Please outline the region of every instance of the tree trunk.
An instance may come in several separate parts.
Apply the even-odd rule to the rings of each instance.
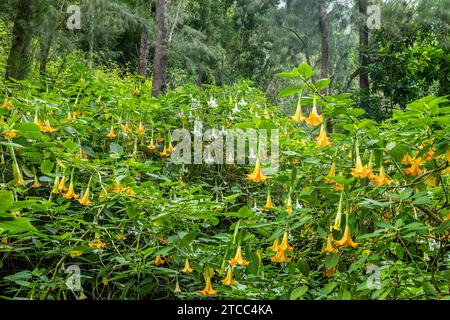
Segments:
[[[147,30],[143,29],[141,33],[140,48],[139,60],[138,65],[137,74],[142,76],[145,78],[147,75],[147,71],[149,55],[149,45],[148,34]]]
[[[365,21],[360,25],[359,38],[359,56],[360,66],[359,81],[361,93],[364,95],[367,95],[369,91],[369,76],[367,71],[368,61],[367,51],[369,43],[369,31],[367,25]],[[365,17],[367,13],[367,0],[358,0],[359,10],[360,15]]]
[[[154,59],[153,74],[153,87],[152,96],[156,97],[166,92],[167,87],[166,83],[167,61],[167,50],[168,36],[165,13],[166,15],[166,0],[156,0],[156,23],[157,31],[155,49]]]
[[[27,77],[32,65],[32,54],[31,50],[32,32],[31,22],[33,13],[32,12],[32,6],[33,0],[19,0],[17,6],[17,14],[14,21],[12,42],[11,47],[7,61],[7,66],[5,76],[6,79],[12,78],[18,80],[23,80]]]
[[[53,43],[54,34],[55,30],[50,31],[49,29],[50,33],[46,35],[42,35],[40,39],[40,47],[39,62],[40,74],[42,75],[46,75],[47,73],[46,67],[47,65],[49,55],[52,43]]]
[[[329,74],[328,75],[329,63],[329,27],[327,13],[327,8],[325,0],[320,0],[319,3],[320,14],[319,17],[319,26],[321,34],[321,78],[328,78]]]

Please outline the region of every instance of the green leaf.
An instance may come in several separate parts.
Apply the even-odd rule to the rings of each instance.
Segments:
[[[9,191],[0,191],[0,212],[4,212],[8,210],[12,205],[14,202],[14,200],[13,193]]]
[[[292,291],[290,295],[290,300],[296,300],[301,297],[308,291],[308,287],[305,285],[302,286],[297,288]]]
[[[49,175],[51,174],[54,167],[54,163],[48,160],[44,160],[41,165],[41,169],[42,173],[47,174],[45,175]]]
[[[255,214],[256,213],[247,206],[244,206],[237,211],[239,212],[230,212],[224,213],[225,216],[238,217],[244,218],[249,217],[253,217]]]
[[[450,220],[448,220],[444,222],[437,228],[436,232],[439,234],[444,233],[442,232],[446,231],[450,229]]]
[[[30,122],[23,122],[16,125],[15,128],[19,133],[20,135],[30,139],[34,139],[36,140],[41,139],[43,135],[40,131],[39,127],[34,123]]]
[[[282,78],[294,78],[298,77],[299,74],[294,72],[280,72],[282,73],[277,73],[276,76]]]
[[[17,233],[27,231],[33,231],[37,229],[33,226],[31,224],[26,218],[6,217],[1,216],[3,217],[0,217],[0,229],[14,233]]]
[[[411,203],[414,205],[416,205],[427,204],[431,202],[430,198],[427,196],[422,196],[424,197],[420,197],[416,199]]]
[[[183,237],[180,243],[180,246],[184,247],[188,246],[191,242],[195,240],[197,234],[196,231],[191,231]]]
[[[120,145],[114,142],[113,142],[111,143],[110,144],[110,153],[113,154],[122,154],[123,152],[123,147]]]
[[[332,253],[326,257],[324,262],[326,267],[329,269],[334,267],[338,264],[340,256],[338,255],[340,254]]]
[[[303,78],[307,79],[311,77],[315,74],[315,71],[311,68],[313,67],[309,66],[307,63],[303,63],[297,68],[296,69]]]
[[[133,220],[137,218],[139,215],[139,211],[138,209],[131,206],[130,206],[126,208],[126,212],[129,218]]]
[[[289,86],[280,91],[280,92],[278,95],[279,98],[290,96],[294,95],[301,92],[303,89],[302,87],[290,86]]]
[[[318,80],[315,84],[316,89],[318,90],[322,90],[326,88],[330,84],[331,80],[329,79],[322,79]]]
[[[386,146],[386,150],[391,150],[396,146],[396,142],[394,141],[389,142]]]

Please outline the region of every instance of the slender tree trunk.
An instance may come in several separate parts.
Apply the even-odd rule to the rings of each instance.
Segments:
[[[367,51],[369,43],[369,31],[367,25],[364,20],[361,24],[359,34],[359,58],[360,64],[359,81],[361,93],[366,96],[369,92],[369,76],[367,71],[368,61]],[[358,0],[359,10],[360,15],[365,17],[367,13],[367,0]]]
[[[327,6],[325,0],[319,0],[320,15],[319,16],[319,24],[321,35],[321,78],[328,78],[329,74],[328,75],[329,67],[329,27],[327,13]]]
[[[47,73],[46,67],[48,62],[48,59],[51,47],[53,42],[54,34],[55,30],[48,30],[49,34],[46,35],[42,35],[40,39],[40,47],[39,62],[40,74],[42,75],[46,75]]]
[[[156,97],[166,92],[167,87],[166,83],[167,61],[167,50],[168,36],[165,13],[166,15],[166,0],[156,0],[156,23],[157,31],[155,49],[154,59],[153,74],[153,87],[152,96]]]
[[[13,78],[17,80],[22,80],[27,77],[32,65],[32,52],[31,48],[32,34],[33,34],[31,24],[33,12],[32,13],[33,0],[19,0],[17,6],[17,13],[14,21],[12,42],[11,47],[7,61],[7,66],[5,76],[6,79]]]
[[[324,79],[329,77],[329,25],[328,20],[327,5],[325,0],[319,0],[319,27],[321,35],[321,78]],[[331,133],[333,129],[331,119],[328,119],[326,127],[327,132]],[[322,94],[327,94],[329,89],[326,88],[322,90]]]
[[[149,56],[149,45],[148,34],[147,30],[143,29],[141,33],[140,46],[140,50],[138,66],[137,73],[145,78],[147,75],[147,71]]]

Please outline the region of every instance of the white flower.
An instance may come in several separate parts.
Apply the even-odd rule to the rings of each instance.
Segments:
[[[240,102],[239,103],[240,106],[243,107],[247,106],[247,102],[243,99],[245,98],[241,98]]]
[[[300,203],[298,199],[296,201],[296,209],[301,209],[303,207],[301,203]]]
[[[429,250],[433,252],[434,251],[439,248],[440,244],[439,246],[439,242],[433,239],[431,239],[429,243]]]
[[[192,111],[194,109],[198,109],[200,105],[198,100],[192,97],[191,100],[191,107]]]
[[[212,108],[214,108],[218,107],[218,105],[216,101],[212,96],[208,102],[208,106]]]
[[[232,108],[232,113],[235,114],[239,112],[240,112],[240,110],[237,103],[235,103],[235,105],[233,109]]]

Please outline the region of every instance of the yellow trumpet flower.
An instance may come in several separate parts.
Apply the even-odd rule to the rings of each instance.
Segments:
[[[75,111],[72,115],[71,112],[68,112],[67,115],[67,120],[71,122],[75,121],[76,119],[76,113]]]
[[[434,155],[435,153],[435,149],[432,147],[430,147],[423,155],[423,156],[426,161],[430,161],[433,160]],[[424,145],[422,145],[418,148],[421,149],[422,149],[426,146]]]
[[[317,142],[317,146],[323,148],[329,146],[331,143],[328,138],[326,132],[325,127],[323,124],[321,127],[319,136],[316,138]]]
[[[86,189],[82,198],[77,201],[82,205],[87,206],[93,203],[89,200],[89,198],[90,188],[88,184],[88,187]]]
[[[286,209],[288,213],[288,215],[292,214],[293,210],[292,205],[292,199],[289,195],[289,197],[287,201],[287,209]]]
[[[274,241],[273,245],[270,248],[272,251],[277,252],[280,250],[279,243],[279,241],[277,237]]]
[[[261,166],[259,158],[258,158],[256,162],[255,167],[252,173],[248,175],[247,176],[249,181],[258,183],[259,182],[264,182],[268,177],[263,174],[261,170]]]
[[[107,135],[108,138],[112,139],[116,138],[117,135],[116,134],[114,130],[114,128],[112,125]]]
[[[125,193],[130,196],[133,197],[137,195],[135,191],[131,188],[133,187],[128,186],[125,190]]]
[[[65,186],[66,181],[66,177],[64,176],[63,176],[58,185],[57,188],[59,192],[63,192],[67,191],[66,184]]]
[[[40,127],[40,131],[46,133],[51,133],[56,131],[56,129],[51,126],[49,120],[45,120],[44,122],[44,126],[41,125]]]
[[[277,254],[273,257],[271,259],[272,262],[284,262],[288,263],[291,262],[291,258],[287,257],[285,253],[286,252],[281,250],[277,252]]]
[[[292,119],[296,122],[301,122],[305,121],[305,117],[303,117],[302,112],[301,102],[300,99],[297,105],[297,106],[295,114],[290,118]]]
[[[185,259],[185,264],[183,269],[181,269],[181,272],[188,274],[193,272],[193,270],[190,266],[188,258]]]
[[[115,193],[116,194],[122,192],[122,189],[121,185],[119,181],[115,181],[115,185],[110,191],[111,193]]]
[[[178,279],[176,281],[176,285],[174,291],[174,293],[180,293],[182,292]]]
[[[167,151],[169,154],[173,152],[175,149],[173,147],[172,142],[170,139],[169,144],[167,150]]]
[[[213,295],[218,293],[218,291],[213,289],[211,281],[211,277],[209,276],[207,277],[205,277],[205,287],[200,293],[204,295]]]
[[[266,203],[264,207],[263,206],[263,210],[270,210],[276,208],[273,204],[272,201],[270,193],[270,192],[269,190],[267,197]]]
[[[279,246],[279,250],[282,251],[292,251],[293,249],[293,247],[289,245],[288,240],[288,232],[285,232],[283,236],[283,238],[281,244]]]
[[[242,255],[242,251],[241,246],[238,246],[235,257],[231,259],[230,260],[230,264],[233,266],[237,265],[246,266],[249,264],[249,261],[245,260]]]
[[[152,138],[150,143],[147,147],[147,148],[149,152],[150,153],[152,153],[156,152],[157,148],[157,147],[154,143],[153,138]]]
[[[367,171],[365,172],[367,179],[368,177],[371,181],[372,180],[377,177],[376,176],[373,172],[373,165],[371,160],[370,159],[369,163],[365,169]]]
[[[122,131],[125,133],[131,133],[131,128],[129,126],[127,121],[126,124],[123,126]]]
[[[13,104],[11,100],[5,99],[2,105],[2,108],[6,108],[8,110],[12,110],[13,106]]]
[[[79,194],[76,194],[74,191],[73,181],[71,181],[69,185],[69,187],[66,193],[61,196],[66,199],[77,199],[79,198]]]
[[[323,114],[319,115],[317,111],[316,102],[316,98],[314,97],[313,107],[308,117],[306,119],[305,117],[305,122],[312,126],[317,126],[323,123]]]
[[[336,175],[336,166],[334,162],[333,162],[327,175],[327,177],[324,178],[324,182],[328,184],[334,184],[335,182],[334,180],[327,178],[328,177],[335,177]]]
[[[97,248],[99,249],[103,248],[107,245],[101,241],[99,237],[96,237],[94,241],[88,244],[90,248],[91,247]]]
[[[336,230],[340,231],[341,229],[342,210],[342,206],[343,194],[341,194],[340,201],[338,206],[338,210],[336,216],[334,224],[332,228],[335,230]]]
[[[356,248],[359,244],[353,241],[351,237],[350,230],[350,228],[347,222],[342,239],[338,241],[335,241],[336,248],[341,246],[345,248],[346,247],[350,246],[354,248]]]
[[[323,273],[326,277],[330,277],[334,275],[335,274],[337,269],[335,268],[337,267],[333,267],[331,268],[325,268],[324,272]]]
[[[330,233],[327,238],[327,243],[326,247],[322,250],[322,252],[329,253],[337,253],[338,251],[333,245],[333,237]]]
[[[366,177],[368,173],[365,167],[363,166],[361,158],[359,154],[358,153],[357,157],[356,167],[350,170],[353,177],[358,178],[362,178],[360,179],[366,178]]]
[[[237,282],[237,281],[233,279],[233,268],[229,266],[226,277],[222,280],[221,281],[224,285],[231,286],[235,285]]]
[[[42,182],[41,184],[35,175],[34,182],[31,187],[34,188],[38,188],[42,187]]]
[[[409,160],[409,164],[411,165],[409,168],[405,169],[405,173],[409,175],[413,176],[424,173],[424,170],[421,168],[419,167],[422,166],[424,164],[423,160],[419,157],[417,158],[412,158]]]
[[[162,258],[159,254],[158,257],[157,255],[154,261],[155,265],[158,266],[163,265],[165,262],[164,258],[163,260]]]
[[[4,133],[4,137],[7,139],[11,139],[16,137],[17,135],[17,131],[13,129],[9,130]]]
[[[404,164],[410,164],[411,158],[409,154],[407,153],[406,152],[403,156],[401,163]]]
[[[162,152],[160,152],[160,156],[162,157],[166,157],[170,156],[171,152],[172,151],[168,151],[171,150],[165,146],[164,147],[164,148]]]
[[[145,133],[145,128],[140,121],[138,128],[137,126],[136,131],[137,134],[141,134]]]
[[[374,185],[379,186],[389,185],[393,182],[385,175],[384,170],[383,166],[382,168],[381,166],[379,175],[376,176],[372,181]]]

